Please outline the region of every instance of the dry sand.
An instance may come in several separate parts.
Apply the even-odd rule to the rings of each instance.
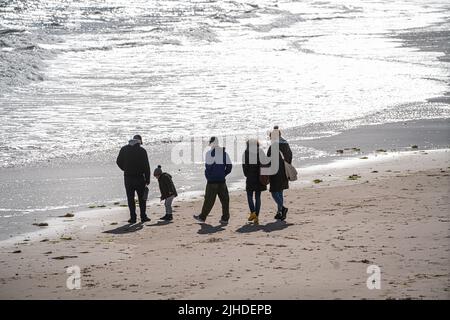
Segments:
[[[248,211],[244,192],[235,192],[231,198],[231,220],[228,226],[219,226],[220,207],[217,203],[206,224],[198,225],[191,216],[199,211],[202,203],[199,199],[188,201],[175,201],[175,219],[173,223],[157,223],[157,218],[163,214],[163,206],[149,206],[152,222],[127,227],[128,212],[126,208],[112,208],[76,213],[74,218],[60,218],[49,221],[49,226],[39,232],[0,242],[0,298],[5,299],[201,299],[416,299],[450,299],[450,209],[449,196],[450,150],[438,150],[383,154],[300,170],[301,180],[293,184],[286,194],[286,206],[290,209],[286,223],[273,221],[275,205],[266,191],[263,196],[260,226],[246,224]],[[75,265],[81,268],[81,290],[68,290],[66,286],[66,267]],[[381,267],[381,290],[369,290],[366,285],[368,266],[373,264]],[[353,181],[346,178],[356,173],[361,177]],[[324,181],[318,184],[311,183],[316,177]]]

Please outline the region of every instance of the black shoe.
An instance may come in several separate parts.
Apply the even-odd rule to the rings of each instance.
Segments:
[[[128,223],[133,224],[137,223],[136,222],[136,219],[130,219],[129,218]]]
[[[288,210],[288,208],[283,207],[281,215],[281,219],[283,222],[286,218]]]
[[[274,217],[275,220],[280,220],[282,218],[282,214],[279,212],[277,212],[277,213]]]
[[[141,222],[143,223],[151,221],[151,219],[147,217],[143,217],[145,218],[141,218]]]
[[[160,220],[168,221],[172,221],[173,220],[173,216],[171,215],[166,214],[166,215],[160,218]]]
[[[193,215],[193,218],[199,222],[203,224],[204,222],[205,224],[205,220],[201,219],[199,215]]]

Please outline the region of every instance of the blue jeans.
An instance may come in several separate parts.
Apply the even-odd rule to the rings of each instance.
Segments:
[[[247,198],[250,211],[251,212],[255,212],[257,216],[259,215],[261,204],[261,191],[247,191]],[[253,200],[253,194],[255,194],[255,203]]]
[[[283,191],[279,191],[281,192],[273,192],[271,193],[273,198],[275,201],[277,205],[278,211],[279,212],[281,213],[283,208]]]
[[[165,199],[165,201],[164,205],[165,205],[166,214],[168,215],[172,215],[172,203],[175,197],[176,196],[171,196]]]

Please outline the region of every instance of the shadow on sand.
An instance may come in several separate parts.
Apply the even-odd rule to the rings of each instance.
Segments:
[[[214,226],[207,224],[203,223],[205,224],[200,224],[201,227],[200,230],[199,229],[197,233],[200,234],[211,234],[219,232],[225,230],[225,228],[223,228],[223,225]]]
[[[134,224],[127,224],[116,228],[111,230],[104,231],[103,233],[116,234],[125,234],[139,231],[140,230],[143,228],[143,223],[138,223]]]
[[[236,232],[241,233],[249,233],[253,232],[262,231],[269,233],[270,232],[283,230],[294,224],[285,222],[286,221],[274,221],[276,222],[272,222],[265,225],[261,225],[247,224],[242,226],[236,230]]]
[[[160,220],[153,224],[147,224],[146,227],[154,227],[168,225],[174,222],[172,221],[168,221]]]

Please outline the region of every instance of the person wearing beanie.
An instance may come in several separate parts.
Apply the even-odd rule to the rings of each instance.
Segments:
[[[205,170],[205,175],[207,182],[202,210],[199,215],[194,215],[193,218],[203,224],[206,220],[206,219],[213,207],[217,196],[218,196],[222,206],[222,216],[219,222],[224,225],[228,223],[230,215],[229,214],[229,195],[226,183],[226,177],[232,170],[232,164],[229,155],[225,152],[225,148],[220,147],[219,144],[218,138],[213,136],[209,141],[210,150],[206,153]]]
[[[158,177],[162,174],[162,170],[161,165],[158,165],[156,169],[155,167],[154,174],[153,172],[154,177]]]
[[[153,174],[158,181],[160,191],[161,195],[160,199],[166,201],[164,202],[165,208],[165,212],[166,212],[164,216],[160,218],[160,220],[171,221],[173,220],[173,215],[172,204],[175,197],[177,197],[177,192],[174,184],[171,175],[162,171],[161,165],[158,165]]]
[[[118,166],[124,173],[124,180],[130,215],[129,223],[136,223],[136,213],[135,194],[137,192],[140,211],[141,222],[145,222],[150,221],[146,214],[146,208],[145,189],[150,182],[150,167],[147,152],[142,146],[142,137],[139,135],[135,135],[133,139],[129,140],[128,144],[122,147],[117,158],[116,162]]]
[[[288,143],[281,135],[281,132],[278,126],[274,126],[274,128],[269,134],[271,142],[271,145],[268,150],[267,155],[270,158],[273,150],[278,150],[279,157],[278,162],[278,166],[277,170],[274,174],[269,176],[270,186],[270,190],[272,197],[277,205],[277,212],[274,219],[284,221],[286,218],[288,210],[284,205],[283,191],[289,188],[289,181],[286,175],[285,170],[285,161],[290,164],[292,163],[292,152]]]

